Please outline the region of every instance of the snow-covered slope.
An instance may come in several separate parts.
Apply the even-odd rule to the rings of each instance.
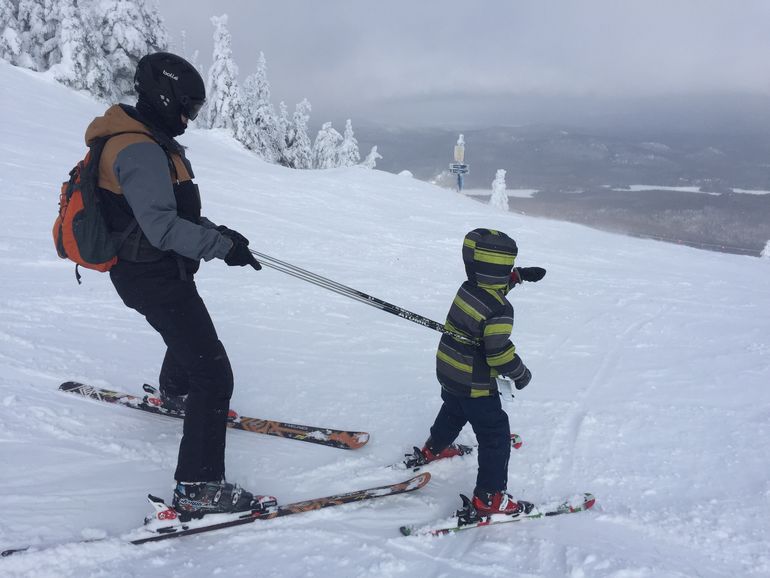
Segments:
[[[525,440],[510,462],[509,491],[535,503],[591,490],[599,499],[594,511],[574,516],[478,530],[444,538],[401,538],[397,526],[445,517],[459,506],[458,492],[472,492],[476,470],[472,458],[434,465],[432,483],[417,493],[138,548],[115,541],[68,545],[0,560],[0,576],[575,576],[770,576],[770,445],[770,292],[770,269],[763,261],[601,233],[580,226],[501,213],[456,194],[404,177],[356,168],[324,171],[292,171],[260,162],[223,134],[192,130],[184,138],[203,193],[205,215],[245,233],[257,249],[442,322],[463,274],[460,252],[463,234],[478,226],[498,228],[517,238],[520,264],[545,266],[549,275],[541,282],[516,288],[511,296],[516,312],[515,343],[535,378],[508,409],[512,426]],[[57,393],[58,383],[72,379],[138,393],[143,382],[155,382],[164,350],[160,339],[139,315],[123,306],[105,275],[86,271],[82,287],[76,284],[72,265],[57,258],[50,236],[60,183],[84,151],[83,128],[104,107],[41,76],[0,63],[0,201],[4,218],[0,247],[0,547],[65,542],[90,536],[117,535],[142,523],[148,491],[169,498],[181,423]],[[228,477],[251,489],[291,501],[403,479],[405,474],[382,468],[425,439],[440,402],[433,364],[439,334],[271,270],[234,269],[215,261],[204,265],[197,280],[237,375],[233,407],[248,415],[370,431],[373,439],[362,450],[347,452],[240,432],[228,433]],[[473,442],[473,433],[466,429],[460,441]]]

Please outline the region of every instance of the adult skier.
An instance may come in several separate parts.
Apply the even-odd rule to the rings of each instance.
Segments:
[[[183,520],[215,513],[247,511],[258,507],[260,498],[225,480],[225,453],[226,423],[233,386],[233,376],[229,359],[193,280],[201,260],[223,259],[227,265],[261,267],[248,248],[248,239],[225,226],[218,226],[201,215],[200,194],[184,149],[174,138],[184,133],[189,120],[195,119],[206,99],[204,83],[194,66],[175,54],[161,52],[144,56],[137,65],[134,82],[138,97],[136,106],[114,105],[90,123],[84,136],[88,145],[99,139],[107,139],[98,166],[98,191],[106,222],[121,242],[117,262],[110,270],[110,279],[125,305],[139,312],[161,336],[167,346],[159,378],[160,396],[164,407],[185,412],[182,440],[180,444],[172,504]]]

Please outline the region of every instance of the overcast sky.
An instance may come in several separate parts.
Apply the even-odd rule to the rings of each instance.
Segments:
[[[260,50],[265,53],[274,102],[284,100],[291,108],[306,96],[313,106],[313,122],[353,117],[355,122],[370,121],[408,123],[424,121],[450,125],[453,119],[487,124],[499,117],[502,124],[521,121],[521,102],[560,103],[576,99],[589,102],[675,95],[751,94],[770,97],[770,0],[486,0],[460,2],[456,0],[298,0],[242,1],[160,0],[160,7],[176,50],[180,50],[181,30],[185,30],[187,55],[198,49],[204,67],[211,61],[213,27],[209,17],[228,13],[234,57],[243,77],[252,72]]]

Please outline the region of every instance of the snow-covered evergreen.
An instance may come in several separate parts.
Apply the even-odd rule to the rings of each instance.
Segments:
[[[243,138],[245,124],[243,118],[243,106],[238,81],[238,68],[233,60],[231,48],[231,36],[227,28],[228,15],[211,17],[211,21],[215,28],[214,37],[213,61],[208,73],[207,92],[206,119],[209,128],[227,128],[232,130],[235,135]]]
[[[55,32],[59,24],[59,12],[53,0],[19,0],[17,8],[17,29],[20,46],[16,59],[10,61],[17,65],[39,71],[45,71],[60,58],[60,53],[56,45]]]
[[[196,68],[203,78],[204,75],[203,72],[203,68],[199,61],[200,56],[200,52],[196,48],[193,52],[188,61]]]
[[[52,67],[56,79],[63,84],[79,90],[84,90],[104,100],[114,100],[116,92],[110,69],[110,65],[103,53],[100,44],[101,35],[94,30],[91,19],[92,13],[82,10],[75,0],[59,0],[58,7],[60,20],[58,31],[58,46],[61,52],[61,60]]]
[[[377,152],[377,146],[373,146],[367,156],[361,164],[364,168],[373,169],[376,167],[376,161],[384,157]]]
[[[0,0],[0,21],[5,23],[0,32],[0,57],[16,65],[38,71],[53,69],[54,78],[66,85],[86,91],[103,100],[113,100],[133,93],[133,76],[137,61],[147,53],[167,49],[168,36],[154,0],[17,0]],[[13,13],[8,17],[9,5]]]
[[[0,59],[4,59],[10,62],[15,62],[20,53],[21,47],[21,40],[19,30],[18,20],[16,14],[16,8],[14,4],[11,0],[0,0]]]
[[[285,149],[284,153],[285,161],[285,166],[298,169],[308,169],[312,167],[312,148],[308,131],[308,123],[310,118],[311,104],[307,99],[304,99],[296,105],[292,120],[284,135]]]
[[[189,61],[189,58],[187,52],[187,40],[186,36],[187,36],[186,30],[181,30],[180,34],[179,47],[179,55],[185,59]]]
[[[52,69],[53,77],[67,86],[88,92],[104,101],[125,100],[134,95],[133,79],[137,63],[145,54],[169,50],[169,36],[155,0],[0,0],[0,58],[15,65],[39,71]],[[199,126],[229,129],[238,140],[265,160],[294,168],[353,166],[359,162],[360,154],[351,121],[347,120],[344,138],[328,123],[319,132],[314,146],[308,132],[311,106],[307,99],[297,104],[292,117],[283,102],[277,115],[272,103],[264,54],[260,53],[256,71],[245,80],[242,92],[238,82],[238,68],[233,58],[227,14],[210,18],[214,28],[213,62],[207,73],[207,102],[198,119]],[[197,50],[187,58],[187,35],[183,30],[177,52],[189,60],[202,73]],[[377,160],[372,156],[368,165]]]
[[[54,78],[67,86],[88,92],[104,101],[125,100],[134,96],[133,79],[137,63],[144,55],[159,51],[169,51],[169,36],[155,0],[0,0],[0,58],[18,66],[38,71],[52,70]],[[211,17],[214,28],[213,62],[207,73],[207,102],[198,119],[198,126],[229,129],[238,140],[265,160],[294,168],[352,166],[359,162],[360,154],[351,121],[347,120],[344,139],[331,125],[319,132],[314,148],[308,132],[311,106],[306,99],[298,103],[291,118],[283,102],[277,115],[271,100],[265,56],[261,52],[256,71],[246,79],[241,91],[226,15]],[[197,49],[188,58],[187,33],[182,31],[179,46],[175,51],[188,60],[203,74]]]
[[[489,203],[490,205],[503,211],[508,211],[509,209],[507,192],[506,191],[506,182],[505,180],[506,172],[503,168],[496,171],[496,176],[492,184],[492,194]]]
[[[286,156],[287,140],[287,131],[289,131],[291,126],[291,122],[289,118],[288,108],[284,101],[281,101],[276,119],[277,128],[279,139],[276,147],[277,157],[276,161],[283,166],[288,166],[288,161]]]
[[[100,0],[95,7],[100,15],[99,28],[103,34],[102,46],[112,74],[116,94],[121,97],[133,94],[133,78],[137,63],[144,55],[154,52],[168,50],[168,32],[155,4],[146,0]]]
[[[312,151],[313,157],[313,167],[317,169],[323,169],[334,168],[340,166],[338,154],[339,146],[342,140],[342,135],[332,127],[332,122],[325,122],[319,131],[314,142]]]
[[[339,166],[354,166],[360,162],[360,154],[357,141],[354,135],[351,119],[347,119],[343,139],[338,152]]]
[[[256,71],[246,79],[244,83],[243,98],[244,134],[239,138],[249,149],[253,150],[266,161],[273,162],[279,157],[279,143],[283,138],[279,131],[279,127],[274,108],[270,100],[270,87],[267,77],[267,65],[264,53],[260,52]]]

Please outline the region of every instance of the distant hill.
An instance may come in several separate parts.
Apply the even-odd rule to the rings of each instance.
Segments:
[[[497,169],[505,168],[508,189],[537,189],[533,197],[511,199],[511,210],[586,224],[602,229],[689,244],[703,248],[758,256],[770,236],[770,194],[744,194],[740,191],[770,191],[770,132],[739,130],[672,132],[625,127],[574,130],[545,126],[491,128],[463,131],[470,173],[465,180],[466,189],[489,189]],[[367,128],[359,131],[361,142],[376,141],[383,156],[377,167],[394,172],[407,169],[417,178],[452,187],[455,181],[446,173],[458,132],[445,129],[412,129],[388,130]]]

